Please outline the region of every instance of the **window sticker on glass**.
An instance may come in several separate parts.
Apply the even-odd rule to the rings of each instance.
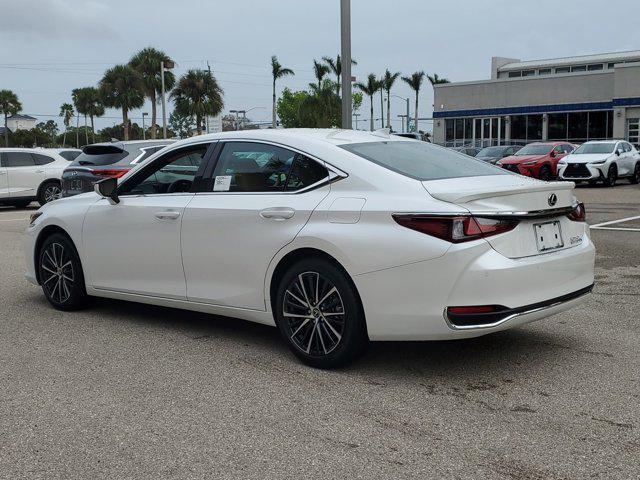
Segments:
[[[215,179],[213,191],[228,191],[230,190],[232,175],[225,175],[223,176],[216,176]]]

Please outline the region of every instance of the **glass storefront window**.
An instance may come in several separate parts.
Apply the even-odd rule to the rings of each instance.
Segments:
[[[454,132],[454,123],[455,123],[453,119],[446,119],[445,122],[445,139],[447,142],[454,141],[455,137]]]
[[[543,131],[543,115],[527,115],[527,140],[541,140]]]
[[[455,120],[455,139],[458,140],[464,139],[464,122],[462,118],[458,118],[456,119]]]
[[[568,132],[567,129],[567,113],[561,113],[557,114],[548,114],[548,140],[566,140]]]
[[[588,137],[588,112],[577,112],[573,113],[568,113],[568,122],[569,140],[580,142],[586,141]]]
[[[607,135],[607,111],[594,111],[589,113],[588,138],[591,140],[606,139]]]
[[[511,140],[517,140],[526,141],[527,136],[526,135],[526,116],[515,115],[511,117]]]

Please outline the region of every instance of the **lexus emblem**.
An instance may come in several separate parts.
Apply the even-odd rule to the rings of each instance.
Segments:
[[[548,198],[548,205],[553,207],[554,206],[556,205],[557,201],[557,195],[555,194],[550,194]]]

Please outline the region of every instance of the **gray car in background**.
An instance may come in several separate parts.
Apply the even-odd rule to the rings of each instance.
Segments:
[[[62,178],[62,196],[66,197],[92,191],[94,183],[108,177],[119,178],[147,158],[176,140],[137,140],[135,141],[121,141],[88,145],[83,148],[81,154],[73,160],[63,173]]]
[[[508,156],[514,155],[522,146],[518,146],[513,145],[511,146],[495,146],[483,148],[476,156],[476,158],[487,162],[495,165],[497,161]]]

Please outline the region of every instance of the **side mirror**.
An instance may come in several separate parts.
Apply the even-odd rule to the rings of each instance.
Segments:
[[[621,149],[617,149],[615,153],[616,153],[617,156],[620,156],[622,152],[621,153]]]
[[[551,158],[555,158],[557,155],[556,151],[554,150],[552,150],[550,154]]]
[[[113,177],[110,177],[97,182],[94,185],[94,191],[104,198],[107,198],[111,204],[115,204],[119,203],[119,199],[117,195],[117,179]]]

